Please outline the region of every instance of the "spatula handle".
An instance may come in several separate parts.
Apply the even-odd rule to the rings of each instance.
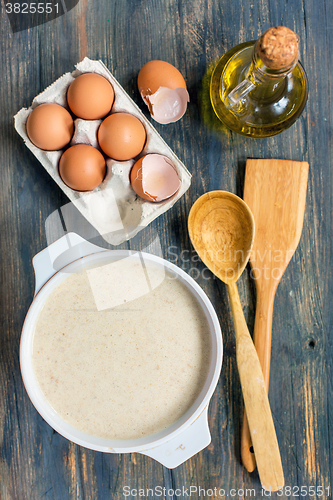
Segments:
[[[271,345],[271,339],[273,312],[275,289],[267,286],[265,290],[257,288],[257,301],[253,339],[263,373],[266,389],[268,394],[270,369]],[[245,410],[244,414],[241,438],[241,456],[243,464],[248,471],[251,472],[256,468],[256,461],[247,419]]]
[[[246,324],[240,301],[236,283],[229,283],[228,290],[234,321],[236,340],[236,353],[238,369],[243,393],[245,407],[258,468],[259,475],[263,488],[273,491],[276,491],[284,486],[284,478],[280,454],[274,425],[263,375],[261,367],[256,350]]]

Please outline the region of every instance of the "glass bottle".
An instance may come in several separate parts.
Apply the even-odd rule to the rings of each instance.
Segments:
[[[215,112],[219,119],[228,127],[238,133],[247,136],[260,138],[276,135],[291,126],[301,114],[306,103],[308,92],[308,87],[306,73],[298,59],[298,37],[291,29],[282,26],[270,28],[256,41],[252,41],[241,44],[233,48],[222,57],[213,71],[210,88],[211,101]]]

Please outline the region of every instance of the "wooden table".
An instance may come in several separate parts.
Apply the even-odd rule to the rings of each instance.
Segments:
[[[130,487],[130,498],[151,498],[203,498],[204,491],[213,498],[263,498],[257,472],[248,474],[240,462],[240,434],[243,404],[235,360],[235,344],[231,313],[225,286],[216,280],[196,258],[187,233],[187,218],[191,205],[204,191],[224,189],[242,196],[246,159],[250,157],[307,160],[310,165],[306,211],[301,241],[277,291],[274,310],[270,390],[269,395],[283,462],[287,488],[280,493],[281,498],[331,498],[333,397],[332,392],[332,252],[331,247],[332,209],[332,173],[333,3],[329,0],[267,0],[173,1],[94,1],[83,0],[62,16],[42,25],[12,33],[3,1],[1,16],[0,133],[1,193],[0,197],[1,239],[0,433],[2,454],[0,499],[8,500],[122,499]],[[153,124],[193,175],[191,188],[172,209],[157,219],[141,233],[141,245],[157,232],[162,244],[164,256],[191,274],[203,288],[216,308],[223,332],[224,354],[221,376],[210,405],[209,418],[212,440],[207,448],[174,470],[168,470],[150,458],[138,454],[126,455],[101,454],[72,444],[49,427],[34,409],[23,386],[19,363],[19,344],[22,325],[34,292],[33,256],[47,245],[45,222],[48,216],[69,201],[26,147],[13,126],[13,117],[20,108],[30,106],[33,97],[86,56],[102,60],[137,104],[147,113],[136,86],[136,78],[141,65],[152,59],[166,60],[178,67],[186,79],[191,101],[181,122],[166,125]],[[283,24],[295,30],[300,35],[300,58],[306,68],[309,81],[309,99],[303,115],[290,129],[273,138],[258,140],[243,137],[222,128],[210,108],[208,89],[209,74],[217,59],[236,44],[257,38],[268,26]],[[239,282],[240,295],[249,327],[253,331],[255,301],[254,286],[247,271]]]

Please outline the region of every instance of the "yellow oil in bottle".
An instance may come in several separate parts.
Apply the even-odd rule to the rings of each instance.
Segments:
[[[308,87],[306,74],[301,64],[297,62],[291,70],[282,76],[269,71],[263,74],[254,63],[253,55],[255,48],[255,40],[238,45],[225,54],[218,63],[212,74],[210,89],[210,96],[213,108],[219,119],[229,128],[242,135],[258,138],[273,136],[285,130],[295,122],[302,112],[306,102],[308,93]],[[229,107],[227,97],[243,80],[253,81],[254,85],[244,97],[240,98],[235,106]],[[262,73],[257,77],[256,72]]]

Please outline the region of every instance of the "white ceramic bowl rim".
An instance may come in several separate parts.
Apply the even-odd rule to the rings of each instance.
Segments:
[[[75,443],[96,451],[121,453],[138,452],[156,447],[174,438],[190,426],[201,414],[206,408],[216,387],[221,371],[223,349],[221,329],[216,313],[208,297],[194,279],[173,263],[152,254],[127,250],[107,250],[101,249],[101,251],[77,259],[55,273],[41,288],[34,298],[26,316],[22,331],[20,346],[20,362],[23,381],[30,399],[37,410],[47,423],[60,434]],[[118,260],[129,256],[142,258],[165,268],[179,278],[195,296],[201,305],[209,322],[212,341],[212,354],[210,367],[206,382],[199,396],[194,404],[183,417],[170,427],[159,433],[141,439],[123,441],[103,439],[85,434],[73,427],[62,419],[47,402],[40,390],[32,369],[32,351],[34,327],[39,313],[46,299],[56,286],[71,273],[75,272],[90,265],[105,261]]]

